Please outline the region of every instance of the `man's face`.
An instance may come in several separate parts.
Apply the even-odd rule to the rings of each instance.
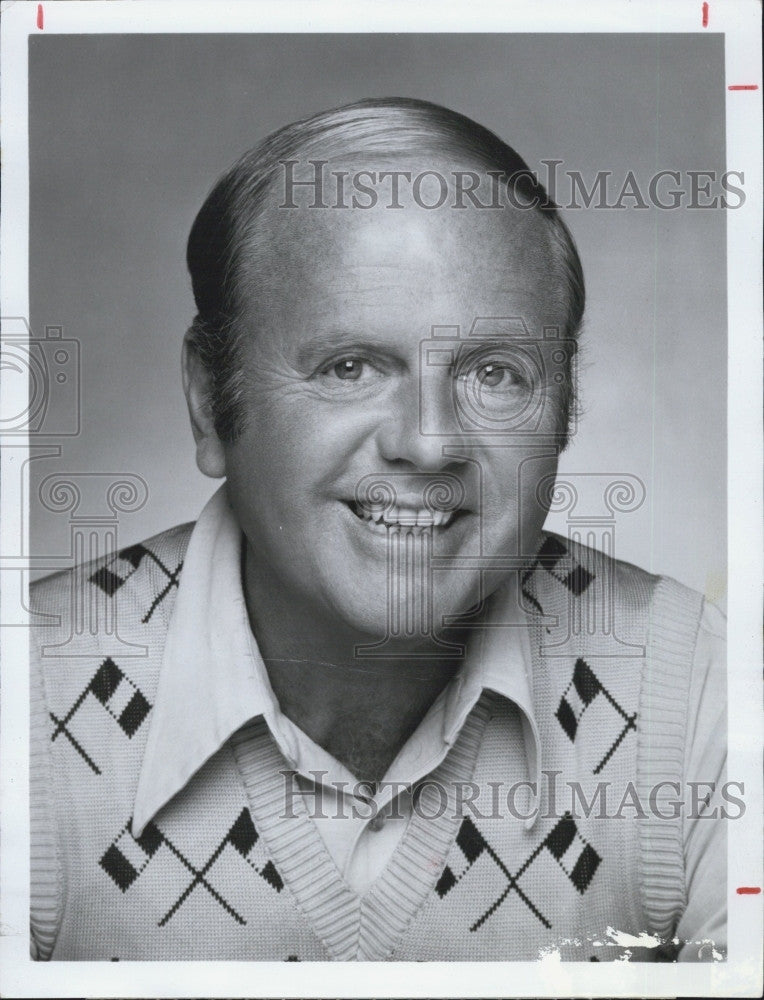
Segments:
[[[474,557],[530,555],[546,514],[535,495],[538,481],[556,470],[555,449],[548,441],[558,428],[560,384],[530,375],[528,365],[516,361],[517,333],[509,324],[485,324],[480,338],[467,337],[477,317],[522,317],[531,336],[521,343],[545,368],[553,347],[539,346],[545,325],[564,329],[565,305],[541,218],[533,211],[427,210],[408,202],[403,209],[277,209],[275,199],[263,222],[273,238],[247,288],[244,431],[224,448],[230,498],[249,544],[247,584],[255,609],[266,594],[268,606],[298,611],[306,627],[379,639],[387,632],[391,599],[405,612],[405,561],[449,557],[431,575],[433,620],[463,612],[509,575],[508,567],[483,574]],[[389,483],[398,499],[394,508],[363,503],[368,476]],[[461,340],[444,342],[451,355],[427,352],[434,326],[460,327]],[[424,497],[444,477],[453,496],[433,515]],[[391,543],[404,555],[394,571],[404,590],[389,597]],[[535,412],[534,434],[526,424],[513,431],[512,414]],[[461,407],[468,426],[459,418],[459,400],[477,400],[477,410]]]

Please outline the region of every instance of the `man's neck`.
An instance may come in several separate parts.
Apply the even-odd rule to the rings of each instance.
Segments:
[[[403,645],[378,659],[356,655],[357,645],[370,642],[370,636],[337,627],[330,631],[321,617],[283,601],[268,588],[261,587],[245,568],[244,581],[249,619],[275,695],[284,714],[309,737],[338,760],[361,781],[381,782],[395,757],[422,720],[427,711],[464,662],[464,656],[422,657],[416,647]],[[464,636],[457,636],[449,629],[448,642],[464,644]]]
[[[360,780],[375,783],[383,779],[395,757],[453,675],[459,664],[444,662],[423,669],[414,662],[380,660],[371,668],[356,669],[352,664],[305,659],[295,660],[265,656],[264,660],[271,684],[283,713],[312,739],[326,750]]]

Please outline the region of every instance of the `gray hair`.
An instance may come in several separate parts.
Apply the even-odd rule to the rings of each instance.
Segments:
[[[195,218],[188,240],[187,259],[197,311],[189,332],[189,341],[210,376],[210,399],[216,432],[222,441],[234,441],[241,431],[245,381],[241,357],[242,331],[237,322],[243,308],[239,290],[248,267],[252,267],[252,248],[264,243],[256,225],[286,161],[338,157],[347,159],[375,153],[389,157],[402,153],[459,155],[512,181],[516,193],[545,218],[555,254],[559,259],[567,295],[567,338],[577,337],[583,316],[585,300],[584,278],[577,248],[555,205],[519,155],[492,132],[464,115],[433,103],[407,98],[374,98],[325,111],[280,128],[242,156],[218,181]],[[566,444],[575,395],[572,372],[568,369],[561,409],[561,448]]]

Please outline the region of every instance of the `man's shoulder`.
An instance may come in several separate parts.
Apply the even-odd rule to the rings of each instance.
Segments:
[[[164,580],[172,589],[177,587],[194,522],[188,522],[163,531],[140,542],[134,543],[100,557],[76,564],[71,568],[59,571],[30,584],[30,605],[33,611],[43,612],[60,608],[63,601],[72,601],[75,592],[93,588],[110,599],[117,594],[125,596]]]
[[[612,581],[621,581],[627,586],[634,583],[653,588],[658,584],[662,577],[605,551],[593,545],[588,545],[579,540],[544,530],[537,558],[541,566],[560,575],[565,571],[577,573],[587,584],[597,578],[602,577]]]
[[[587,658],[599,658],[598,674],[604,670],[609,676],[641,658],[652,680],[644,697],[664,699],[657,710],[660,717],[668,701],[675,700],[680,716],[686,707],[690,690],[701,691],[708,675],[723,679],[725,668],[725,620],[723,614],[700,593],[667,575],[654,573],[581,542],[552,533],[545,533],[537,558],[539,568],[533,575],[534,588],[525,595],[533,607],[555,620],[548,627],[550,643]]]
[[[651,572],[635,564],[580,541],[545,530],[537,558],[539,565],[548,571],[547,575],[563,584],[574,597],[584,597],[590,600],[613,600],[620,604],[650,605],[656,601],[676,604],[678,610],[680,605],[700,611],[706,603],[702,594],[670,576]]]

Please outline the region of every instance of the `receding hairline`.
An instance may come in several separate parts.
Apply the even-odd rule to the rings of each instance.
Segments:
[[[327,161],[326,172],[368,170],[404,170],[413,175],[418,171],[431,170],[444,177],[449,187],[449,198],[443,206],[434,210],[423,209],[414,199],[409,188],[400,187],[400,209],[389,209],[389,197],[381,196],[377,204],[367,209],[316,209],[304,204],[288,209],[283,208],[283,193],[274,182],[264,194],[261,204],[249,220],[246,244],[241,257],[238,278],[247,285],[248,293],[257,281],[257,270],[267,262],[287,262],[296,243],[314,243],[319,251],[322,233],[350,232],[342,225],[349,219],[373,226],[377,222],[395,227],[397,223],[412,219],[420,220],[424,228],[441,223],[452,229],[455,243],[461,241],[466,254],[481,240],[493,243],[497,256],[506,254],[507,265],[511,270],[513,257],[519,256],[537,270],[539,282],[546,286],[547,294],[558,292],[563,310],[567,307],[563,253],[546,220],[534,209],[504,206],[498,211],[480,209],[467,201],[463,209],[454,209],[452,196],[456,189],[455,173],[462,171],[479,171],[480,165],[473,161],[456,160],[441,153],[430,159],[421,150],[411,156],[388,151],[382,156],[371,152]],[[326,222],[325,228],[304,225],[303,220]],[[245,305],[240,295],[239,306]]]
[[[565,299],[566,336],[578,337],[586,300],[583,273],[575,243],[558,210],[521,156],[507,143],[480,123],[445,107],[412,98],[371,98],[311,115],[280,128],[243,155],[216,183],[197,215],[188,239],[187,261],[198,311],[189,331],[189,341],[211,375],[210,390],[216,426],[222,437],[234,437],[238,432],[244,381],[240,349],[243,335],[239,292],[243,293],[242,275],[254,262],[255,251],[265,231],[257,229],[258,217],[285,159],[344,159],[360,155],[398,158],[409,155],[444,156],[466,164],[472,162],[508,178],[519,177],[516,190],[536,205],[527,211],[544,219],[551,243],[549,257],[555,264],[553,277]]]
[[[278,181],[285,160],[308,162],[312,159],[345,160],[372,155],[396,160],[409,155],[419,157],[430,155],[522,177],[522,184],[547,195],[534,179],[523,158],[488,128],[449,108],[412,98],[371,98],[311,115],[279,128],[241,156],[214,187],[196,219],[189,238],[188,259],[199,311],[204,316],[209,303],[217,297],[220,285],[235,286],[235,250],[254,237],[254,225],[268,195]],[[225,245],[208,249],[204,238],[211,226],[226,229]],[[215,264],[225,258],[223,270]]]

